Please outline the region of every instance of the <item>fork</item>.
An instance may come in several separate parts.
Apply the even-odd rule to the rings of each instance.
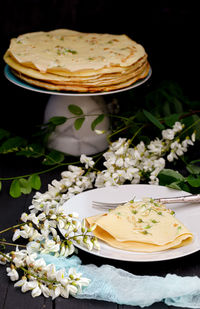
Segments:
[[[154,201],[163,203],[167,204],[174,203],[183,203],[196,202],[200,202],[200,194],[195,194],[197,195],[189,195],[177,197],[162,198],[153,198]],[[120,205],[122,205],[128,202],[128,201],[117,202],[113,203],[96,201],[92,201],[92,207],[98,209],[105,209],[103,210],[113,209]]]

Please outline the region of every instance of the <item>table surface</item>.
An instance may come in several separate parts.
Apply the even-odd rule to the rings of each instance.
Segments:
[[[36,298],[32,298],[30,292],[22,293],[19,288],[14,288],[13,283],[9,279],[6,273],[5,267],[0,265],[0,308],[5,309],[15,308],[23,309],[27,307],[37,309],[59,309],[68,307],[71,308],[82,309],[86,308],[91,309],[105,308],[114,309],[121,309],[140,308],[138,307],[134,307],[114,304],[115,303],[92,300],[79,300],[72,297],[65,299],[60,297],[52,301],[51,299],[40,296]],[[200,252],[197,252],[188,256],[169,261],[153,262],[147,262],[143,263],[139,262],[125,262],[102,258],[97,256],[91,255],[89,253],[79,250],[79,256],[84,264],[93,263],[99,266],[103,264],[109,264],[119,268],[121,268],[137,275],[155,275],[164,276],[169,273],[184,276],[200,276]],[[28,195],[23,195],[19,198],[15,199],[9,196],[9,191],[10,181],[4,181],[2,190],[0,193],[0,205],[1,209],[0,224],[0,228],[1,230],[7,227],[17,224],[19,221],[20,216],[23,211],[28,211],[28,207],[31,203],[34,192]],[[0,173],[0,177],[10,177],[22,175],[35,172],[41,170],[41,166],[34,162],[25,158],[15,157],[11,155],[1,155]],[[47,185],[54,179],[60,179],[60,174],[63,169],[59,168],[59,169],[46,173],[41,176],[42,182],[41,192],[45,192],[47,189]],[[158,309],[171,308],[176,308],[172,306],[168,306],[163,303],[156,303],[151,306],[146,308]],[[6,233],[1,237],[6,237],[8,239],[12,237],[12,233]]]

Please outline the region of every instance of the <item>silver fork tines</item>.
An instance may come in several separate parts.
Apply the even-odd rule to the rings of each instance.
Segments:
[[[195,194],[197,195],[189,195],[176,197],[162,198],[153,198],[153,200],[159,202],[167,204],[174,203],[179,203],[200,202],[200,194]],[[128,202],[128,201],[115,202],[115,203],[106,202],[92,201],[92,207],[98,209],[103,209],[107,210],[109,209],[113,209],[120,205],[122,205]]]

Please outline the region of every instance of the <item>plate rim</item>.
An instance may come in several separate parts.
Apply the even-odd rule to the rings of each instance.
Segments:
[[[98,92],[94,93],[90,92],[85,93],[73,92],[68,92],[52,90],[48,90],[29,84],[22,80],[17,77],[12,73],[11,68],[8,64],[6,64],[4,70],[4,74],[7,79],[14,84],[27,90],[35,91],[36,92],[54,95],[73,96],[95,96],[111,94],[120,93],[120,92],[127,91],[142,85],[143,84],[150,78],[152,74],[152,70],[151,67],[146,77],[137,81],[130,86],[110,91]]]

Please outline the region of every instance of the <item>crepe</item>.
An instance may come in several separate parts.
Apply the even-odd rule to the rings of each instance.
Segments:
[[[98,34],[94,33],[83,33],[66,29],[60,29],[47,32],[34,32],[21,35],[17,38],[11,39],[10,45],[4,56],[4,61],[12,68],[15,75],[29,83],[40,87],[52,90],[60,90],[84,92],[89,91],[89,92],[108,91],[121,88],[126,87],[136,82],[137,80],[145,78],[149,72],[150,68],[147,58],[147,55],[142,45],[137,43],[125,35]]]
[[[156,252],[179,247],[190,243],[193,239],[193,234],[174,216],[174,212],[167,208],[162,203],[155,202],[151,199],[147,199],[139,202],[129,202],[124,205],[119,206],[115,209],[107,213],[91,217],[86,218],[86,221],[89,227],[96,223],[96,227],[93,232],[96,237],[102,240],[111,246],[124,250],[140,252]]]

